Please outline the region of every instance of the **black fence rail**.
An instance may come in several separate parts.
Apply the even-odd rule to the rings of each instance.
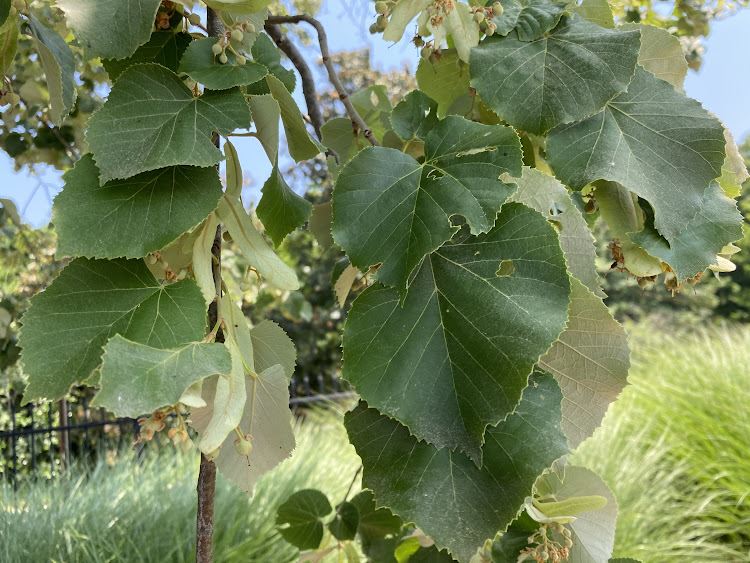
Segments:
[[[39,404],[22,404],[21,393],[13,389],[0,391],[0,478],[10,482],[15,488],[22,480],[37,478],[52,478],[62,473],[73,463],[93,463],[109,456],[115,456],[138,438],[139,426],[137,420],[130,418],[114,418],[105,409],[90,406],[92,394],[90,388],[76,388],[63,400]],[[349,398],[354,395],[338,378],[328,375],[312,378],[305,376],[291,379],[290,388],[290,406],[296,410],[312,404]]]

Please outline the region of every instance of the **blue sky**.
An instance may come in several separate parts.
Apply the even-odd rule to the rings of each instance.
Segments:
[[[748,93],[750,89],[750,63],[746,60],[750,49],[750,10],[746,10],[713,24],[711,35],[705,43],[707,49],[701,71],[689,73],[685,87],[688,95],[700,101],[727,125],[738,141],[750,134],[750,112],[748,108]],[[384,42],[377,36],[370,36],[366,31],[372,17],[366,12],[373,5],[368,2],[343,2],[339,0],[324,0],[320,18],[328,31],[331,50],[336,51],[370,47],[373,65],[384,70],[415,66],[417,52],[405,40],[395,46]],[[25,220],[36,227],[49,222],[52,198],[62,187],[61,175],[53,170],[44,171],[38,176],[14,172],[11,159],[0,150],[0,197],[12,199],[23,214]],[[258,198],[259,189],[271,170],[265,154],[254,139],[237,138],[236,146],[250,183],[245,192],[247,204]],[[312,47],[309,51],[312,62],[318,57],[317,52]],[[301,107],[305,107],[298,91],[296,96]]]

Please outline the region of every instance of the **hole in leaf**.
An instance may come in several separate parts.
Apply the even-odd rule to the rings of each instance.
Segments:
[[[427,176],[428,178],[433,180],[437,180],[443,177],[445,173],[440,170],[433,168],[428,172]]]
[[[512,260],[502,260],[496,272],[496,276],[501,277],[506,277],[510,276],[514,273],[515,269],[514,264]]]

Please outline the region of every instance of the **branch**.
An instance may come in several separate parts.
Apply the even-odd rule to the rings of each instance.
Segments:
[[[363,132],[363,134],[370,144],[375,146],[379,145],[372,132],[352,104],[347,91],[338,76],[331,60],[327,37],[325,30],[320,22],[316,19],[310,16],[302,14],[303,15],[281,16],[269,16],[266,21],[267,25],[290,24],[297,24],[304,21],[316,29],[323,62],[330,80],[337,92],[339,98],[344,105],[347,113],[353,124]]]
[[[280,49],[285,53],[297,70],[301,78],[303,92],[305,99],[308,113],[313,127],[319,140],[322,140],[321,128],[323,124],[323,116],[318,101],[313,75],[309,67],[301,53],[297,48],[282,32],[278,24],[265,23],[265,30]]]

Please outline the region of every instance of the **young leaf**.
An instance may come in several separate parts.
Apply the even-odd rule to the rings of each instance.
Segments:
[[[263,186],[261,199],[256,210],[258,217],[263,223],[266,231],[277,247],[287,235],[297,228],[305,224],[312,210],[312,204],[304,198],[295,193],[282,176],[277,164],[275,165],[269,178]]]
[[[344,501],[336,508],[336,512],[333,520],[329,522],[328,527],[332,535],[337,539],[341,541],[353,540],[356,535],[359,523],[359,513],[357,507],[352,502]]]
[[[238,86],[244,86],[257,82],[265,77],[269,73],[266,67],[256,62],[249,61],[242,65],[237,63],[235,54],[228,50],[225,51],[228,61],[222,65],[217,56],[212,52],[212,48],[218,40],[217,38],[205,38],[191,42],[180,62],[179,72],[184,73],[194,80],[201,83],[207,88],[213,90],[223,90]]]
[[[511,128],[478,124],[456,116],[449,116],[431,131],[425,142],[425,160],[421,164],[409,156],[396,150],[380,147],[365,149],[353,158],[340,173],[333,194],[333,238],[347,253],[353,265],[365,272],[372,265],[382,263],[377,275],[379,281],[405,291],[411,273],[424,257],[450,239],[457,229],[451,222],[452,215],[463,215],[475,235],[492,229],[497,212],[514,189],[513,185],[502,182],[498,177],[504,172],[520,176],[522,155],[518,136]]]
[[[235,446],[236,434],[232,432],[220,446],[218,456],[213,460],[223,476],[246,493],[252,492],[259,478],[279,464],[291,454],[295,446],[294,435],[292,431],[292,415],[288,406],[289,400],[288,381],[280,365],[274,365],[252,377],[246,376],[245,383],[247,398],[239,425],[240,431],[248,435],[252,446],[251,452],[246,456],[240,454]],[[203,433],[212,415],[212,407],[216,392],[216,380],[212,379],[205,382],[203,396],[209,406],[205,409],[193,409],[191,416],[193,426],[198,430],[199,434]]]
[[[206,308],[199,289],[191,279],[164,286],[155,280],[141,260],[91,260],[79,258],[68,265],[45,291],[32,298],[30,307],[24,315],[20,341],[24,366],[30,380],[24,394],[27,400],[46,398],[53,400],[63,396],[72,384],[85,380],[99,364],[102,346],[117,333],[132,341],[160,348],[172,348],[202,339],[205,331]]]
[[[319,547],[323,537],[324,526],[321,519],[331,513],[332,508],[326,495],[317,489],[304,489],[294,493],[278,508],[276,522],[284,539],[300,549],[315,549]]]
[[[688,69],[688,65],[679,38],[666,30],[649,25],[647,24],[622,24],[621,29],[636,29],[641,31],[641,47],[638,59],[639,65],[657,77],[672,84],[677,90],[682,91],[684,82]]]
[[[573,202],[566,188],[554,178],[536,169],[524,167],[522,177],[514,180],[518,184],[518,189],[511,199],[524,204],[541,213],[559,227],[560,244],[570,273],[584,284],[587,288],[600,297],[604,297],[600,284],[599,276],[596,270],[596,250],[594,238],[583,216]]]
[[[141,63],[157,63],[175,72],[177,71],[181,57],[193,39],[189,33],[181,32],[175,33],[171,31],[157,31],[152,33],[148,42],[138,48],[133,55],[125,59],[106,59],[102,61],[104,67],[113,82],[129,67]]]
[[[456,100],[468,94],[470,86],[469,66],[459,59],[455,49],[442,50],[440,57],[436,60],[430,60],[420,59],[416,75],[417,82],[420,90],[438,103],[438,117],[442,118],[449,113],[449,110]]]
[[[54,222],[58,235],[58,256],[82,256],[103,258],[126,257],[140,257],[166,246],[185,232],[200,224],[210,212],[215,209],[222,194],[221,184],[215,168],[200,168],[189,166],[176,166],[143,173],[125,180],[113,180],[100,187],[99,172],[90,154],[85,155],[64,175],[65,185],[63,190],[55,199],[53,212]]]
[[[357,530],[364,550],[367,554],[371,543],[385,536],[396,534],[400,531],[403,523],[400,517],[393,514],[388,508],[377,507],[372,490],[363,490],[351,499],[351,503],[357,508],[359,517],[358,526]]]
[[[286,134],[286,138],[290,154],[294,160],[298,162],[312,158],[323,152],[324,148],[311,138],[307,130],[299,108],[286,87],[279,79],[272,75],[267,75],[266,81],[271,94],[279,104],[282,120]]]
[[[152,412],[158,408],[177,403],[186,389],[196,382],[215,374],[228,374],[231,368],[231,360],[226,348],[222,344],[193,342],[176,348],[161,349],[131,341],[117,334],[105,345],[101,370],[100,388],[91,405],[102,406],[118,416],[135,417]]]
[[[281,365],[287,381],[291,379],[295,371],[296,359],[296,351],[293,342],[280,326],[271,320],[263,320],[249,331],[254,353],[254,369],[258,372],[264,371],[277,364]]]
[[[351,310],[344,331],[344,378],[352,383],[367,404],[405,424],[413,435],[439,447],[458,448],[479,465],[485,427],[503,420],[514,409],[533,366],[565,327],[569,297],[569,282],[555,230],[541,215],[517,203],[508,203],[501,210],[494,228],[484,236],[459,236],[429,256],[418,271],[402,305],[395,290],[375,284],[358,297]],[[512,262],[515,272],[504,276],[495,275],[500,263]]]
[[[567,452],[564,437],[560,429],[560,391],[552,377],[535,372],[514,412],[495,427],[487,427],[481,469],[460,453],[446,448],[438,449],[413,437],[404,426],[362,403],[344,418],[350,440],[364,463],[363,485],[373,490],[378,502],[389,507],[406,521],[418,522],[421,529],[434,540],[439,549],[446,548],[460,562],[468,562],[485,540],[492,537],[513,519],[539,474],[556,459]]]
[[[112,179],[131,177],[141,172],[174,165],[212,166],[221,160],[222,155],[212,142],[212,133],[226,134],[237,128],[245,128],[250,124],[251,114],[243,95],[236,89],[217,92],[209,91],[196,98],[175,73],[157,64],[141,64],[129,68],[119,77],[103,107],[90,117],[86,138],[100,172],[100,182],[105,183]]]
[[[18,37],[19,33],[18,24],[15,18],[10,18],[0,25],[0,74],[5,74],[13,61],[17,50]]]
[[[599,113],[583,121],[557,128],[550,133],[547,143],[547,155],[557,177],[566,184],[577,189],[597,179],[615,181],[647,200],[653,208],[655,228],[672,245],[681,235],[692,240],[697,234],[696,215],[710,203],[716,194],[707,189],[712,180],[720,175],[725,155],[723,126],[696,102],[675,91],[671,85],[639,68],[627,92],[616,97]],[[720,248],[733,240],[734,232],[715,231],[708,233],[713,247]],[[698,272],[684,272],[688,277]]]
[[[553,375],[557,381],[563,394],[562,407],[562,426],[572,450],[599,426],[610,403],[615,400],[626,384],[629,367],[629,351],[627,335],[623,327],[616,321],[600,298],[592,293],[576,279],[572,277],[568,324],[559,338],[539,361],[539,367]]]
[[[613,96],[626,90],[635,70],[641,36],[638,31],[607,30],[575,16],[562,21],[553,31],[533,41],[523,41],[511,34],[506,37],[490,37],[471,52],[471,83],[483,100],[501,117],[512,125],[531,133],[540,134],[559,124],[584,118],[600,110]]]
[[[96,58],[123,59],[133,54],[139,46],[147,42],[151,35],[160,0],[57,0],[56,4],[65,14],[67,23],[73,30],[80,44],[84,49],[87,58]]]
[[[219,219],[225,226],[247,260],[269,284],[283,290],[297,290],[300,285],[294,270],[284,263],[266,242],[254,226],[251,218],[244,209],[239,199],[225,196],[220,202],[217,212]]]
[[[430,131],[438,124],[437,113],[438,103],[419,90],[414,90],[406,95],[393,110],[391,116],[391,122],[394,130],[402,139],[407,141],[416,138],[425,138]]]
[[[40,60],[45,73],[50,99],[50,111],[53,123],[59,125],[75,106],[76,94],[74,77],[75,69],[75,60],[72,52],[66,42],[53,31],[46,27],[34,16],[29,15],[29,25]]]

